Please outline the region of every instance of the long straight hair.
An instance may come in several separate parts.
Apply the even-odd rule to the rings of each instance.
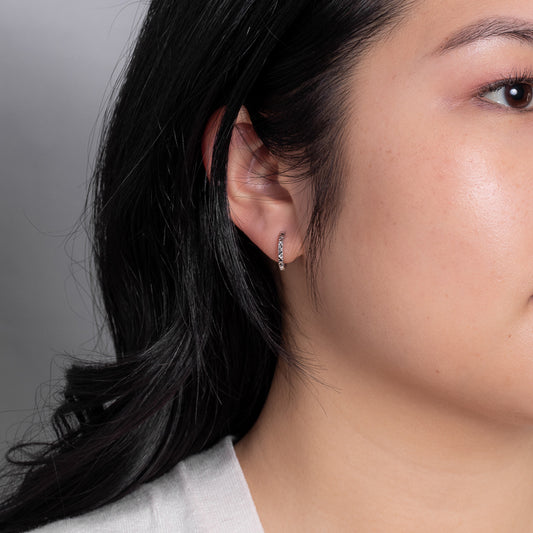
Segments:
[[[306,232],[308,278],[312,280],[326,233],[333,226],[342,173],[340,147],[349,77],[359,56],[399,20],[408,3],[400,0],[261,1],[253,0],[153,0],[104,131],[91,192],[94,261],[108,326],[114,345],[115,356],[101,363],[74,364],[67,372],[63,398],[52,419],[57,439],[48,444],[23,443],[11,448],[8,458],[20,478],[4,477],[12,487],[0,507],[0,531],[23,531],[63,517],[77,515],[117,500],[141,485],[162,475],[187,456],[204,450],[229,433],[238,438],[251,429],[266,399],[278,357],[298,366],[283,340],[281,304],[271,263],[230,221],[225,185],[227,156],[234,120],[244,105],[260,138],[271,152],[290,161],[313,190],[312,222]],[[224,111],[214,148],[211,179],[207,180],[201,152],[201,139],[210,116],[222,107]]]

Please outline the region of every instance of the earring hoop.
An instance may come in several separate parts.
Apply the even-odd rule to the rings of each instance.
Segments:
[[[284,246],[285,232],[281,232],[279,235],[278,240],[278,264],[280,272],[285,270],[284,255]]]

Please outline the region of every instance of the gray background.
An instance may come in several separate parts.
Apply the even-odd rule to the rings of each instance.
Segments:
[[[83,209],[87,185],[101,122],[99,118],[110,95],[111,86],[124,64],[124,57],[142,17],[146,2],[115,0],[0,0],[0,365],[0,453],[5,451],[7,441],[22,436],[21,421],[39,420],[32,414],[34,406],[50,400],[50,387],[40,385],[60,378],[65,357],[54,357],[61,353],[85,354],[94,347],[96,335],[91,298],[88,294],[88,283],[85,235],[80,231],[72,234]]]

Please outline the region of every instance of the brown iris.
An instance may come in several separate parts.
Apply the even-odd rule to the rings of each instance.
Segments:
[[[532,102],[533,98],[533,87],[526,83],[516,83],[512,85],[507,85],[505,88],[505,100],[511,107],[520,109],[528,106]]]

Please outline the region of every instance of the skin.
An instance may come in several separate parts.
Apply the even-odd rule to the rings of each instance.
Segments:
[[[281,276],[282,291],[294,319],[286,319],[286,330],[297,352],[308,361],[314,379],[303,379],[280,363],[265,408],[251,432],[235,448],[266,532],[303,531],[533,533],[533,134],[533,113],[513,110],[478,94],[481,87],[518,71],[533,70],[533,45],[515,40],[491,37],[441,54],[432,53],[445,38],[464,26],[488,16],[521,17],[533,21],[533,5],[530,0],[496,1],[425,0],[420,2],[396,31],[369,51],[349,81],[351,89],[345,144],[344,190],[336,229],[321,263],[318,286],[322,306],[312,306],[305,280],[301,227],[305,227],[309,199],[306,193],[283,177],[283,164],[266,157],[244,111],[238,119],[228,167],[228,193],[234,222],[275,261],[277,234],[286,231],[286,270]],[[259,181],[251,178],[276,165],[280,180]],[[211,134],[207,134],[204,149],[208,161]]]

